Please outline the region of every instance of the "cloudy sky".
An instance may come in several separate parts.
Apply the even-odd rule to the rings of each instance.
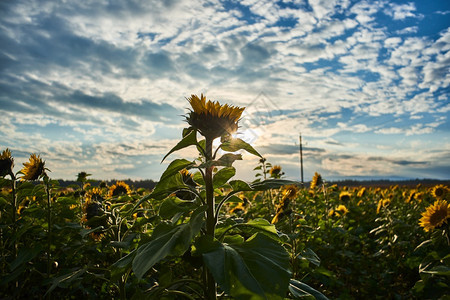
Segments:
[[[52,178],[76,179],[77,172],[86,171],[99,179],[158,179],[170,160],[160,165],[161,159],[180,138],[188,105],[186,97],[203,92],[209,99],[247,107],[241,122],[240,136],[252,144],[272,164],[282,165],[288,179],[299,179],[299,133],[303,139],[305,180],[309,181],[316,170],[326,179],[361,178],[450,178],[450,0],[420,1],[283,0],[205,1],[174,0],[160,1],[140,0],[68,1],[19,0],[0,1],[0,150],[11,148],[18,171],[31,152],[42,154]],[[244,154],[244,160],[236,164],[241,179],[252,180],[258,159]],[[171,160],[181,156],[194,157],[193,149],[172,155]]]

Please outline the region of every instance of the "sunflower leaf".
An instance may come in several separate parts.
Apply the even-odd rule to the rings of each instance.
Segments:
[[[328,300],[328,298],[324,295],[318,291],[306,284],[296,280],[292,279],[291,279],[289,283],[289,290],[295,299],[309,299]]]
[[[192,131],[182,138],[182,140],[167,153],[162,160],[161,163],[172,153],[176,151],[192,145],[197,145],[197,143],[196,130],[192,130]]]
[[[234,138],[223,142],[221,145],[222,150],[230,152],[234,152],[242,149],[252,154],[262,158],[262,157],[251,145],[239,138]]]
[[[290,276],[289,268],[289,256],[285,249],[275,241],[263,234],[257,233],[244,242],[239,244],[232,244],[222,243],[207,236],[201,237],[196,245],[197,251],[201,254],[206,265],[221,288],[235,299],[283,299],[288,288]]]

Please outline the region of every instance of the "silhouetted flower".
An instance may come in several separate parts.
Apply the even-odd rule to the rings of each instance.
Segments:
[[[40,155],[32,154],[31,155],[29,159],[29,162],[25,163],[23,163],[24,167],[21,171],[22,175],[23,173],[22,180],[30,180],[30,181],[39,179],[39,178],[45,174],[45,163],[40,157]]]

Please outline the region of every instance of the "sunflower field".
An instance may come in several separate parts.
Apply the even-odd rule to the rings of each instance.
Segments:
[[[422,186],[348,187],[329,184],[317,172],[307,187],[296,181],[285,180],[282,166],[271,164],[252,146],[231,134],[236,131],[243,108],[206,101],[206,97],[192,95],[188,100],[192,108],[186,116],[188,127],[183,130],[181,139],[162,160],[187,147],[196,147],[199,156],[193,160],[180,158],[172,160],[152,190],[130,186],[121,180],[109,185],[89,178],[91,174],[79,172],[76,184],[64,188],[51,178],[51,171],[46,168],[44,159],[33,153],[19,172],[13,173],[14,157],[10,149],[0,149],[0,299],[301,299],[450,299],[450,237],[449,230],[450,206],[447,201],[450,191],[448,185]],[[254,170],[255,181],[248,182],[237,179],[233,162],[242,159],[243,150],[260,158]]]

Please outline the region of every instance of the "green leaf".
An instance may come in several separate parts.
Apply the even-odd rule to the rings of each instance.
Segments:
[[[242,160],[242,156],[241,154],[237,154],[227,153],[222,156],[217,160],[213,163],[213,165],[218,166],[224,166],[231,167],[235,160]]]
[[[134,250],[128,254],[117,261],[110,267],[111,279],[111,281],[115,281],[119,279],[122,274],[124,274],[127,270],[131,268],[132,264],[132,262],[136,254],[136,250]]]
[[[234,138],[229,140],[222,143],[221,145],[221,149],[225,151],[232,152],[234,152],[243,149],[252,154],[262,158],[262,157],[252,146],[241,139],[239,138]]]
[[[161,162],[162,162],[172,153],[176,151],[192,145],[196,145],[197,143],[196,130],[192,130],[189,134],[185,135],[180,142],[169,151],[164,157]]]
[[[190,245],[192,240],[199,232],[204,220],[204,213],[206,210],[206,206],[202,206],[193,212],[189,223],[182,224],[177,226],[173,226],[162,223],[156,227],[152,236],[152,240],[138,248],[136,256],[133,260],[132,267],[134,272],[139,279],[141,279],[145,273],[157,263],[169,255],[180,255],[186,251]]]
[[[318,291],[306,284],[296,280],[292,279],[289,282],[289,290],[295,299],[312,297],[312,299],[323,300],[328,300],[328,298],[324,295]]]
[[[263,234],[256,234],[241,244],[223,244],[206,236],[199,239],[197,246],[197,251],[202,255],[206,265],[221,288],[234,299],[283,299],[287,291],[290,277],[290,273],[288,269],[289,263],[289,256],[285,249],[273,240]]]
[[[27,263],[37,256],[41,251],[42,250],[42,246],[38,244],[36,247],[32,248],[26,248],[28,247],[21,248],[18,254],[16,259],[12,262],[10,266],[10,270],[13,271],[19,266],[23,264]]]
[[[229,183],[232,188],[234,192],[248,191],[252,191],[253,190],[248,183],[245,182],[241,180],[232,180],[234,181],[230,181]]]
[[[236,174],[236,169],[233,167],[227,167],[220,170],[214,175],[213,180],[213,184],[214,188],[218,188],[222,186],[231,178]]]
[[[87,269],[81,269],[74,272],[57,277],[53,279],[53,283],[52,285],[47,291],[44,295],[45,296],[52,291],[59,285],[64,283],[67,287],[69,285],[76,280],[85,273],[86,273]]]
[[[311,263],[316,266],[319,266],[320,264],[320,259],[314,251],[309,248],[305,249],[297,256],[301,258],[307,260]]]
[[[272,189],[278,189],[286,185],[299,185],[300,183],[295,181],[280,179],[269,179],[260,182],[256,182],[251,184],[250,187],[251,185],[252,190],[258,191],[262,191]]]
[[[171,194],[179,190],[184,189],[189,189],[189,187],[183,182],[182,175],[178,172],[169,177],[164,178],[164,180],[158,182],[151,194],[146,198],[152,198],[156,199],[161,200],[165,198]]]
[[[190,201],[183,201],[176,197],[169,197],[164,200],[160,207],[159,212],[160,217],[164,219],[168,219],[172,218],[175,214],[180,213],[184,213],[190,211],[191,211],[197,207],[197,205]]]

